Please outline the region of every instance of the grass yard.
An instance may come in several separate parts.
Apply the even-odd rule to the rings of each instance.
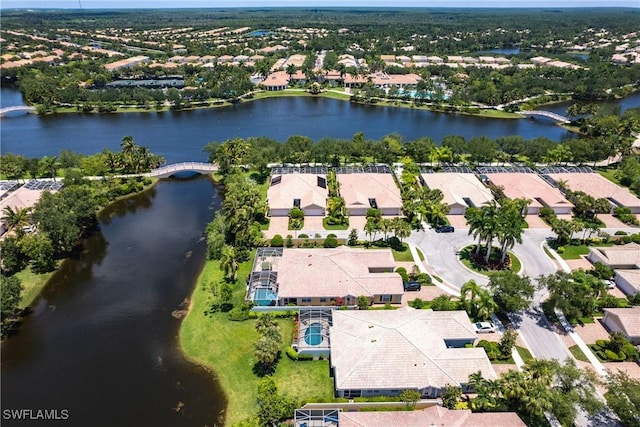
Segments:
[[[410,250],[409,249],[408,245],[406,243],[402,243],[403,250],[400,250],[392,249],[393,256],[395,261],[400,262],[413,262],[414,260]]]
[[[534,358],[533,356],[527,348],[519,346],[515,346],[518,353],[522,359],[525,363],[530,360],[533,360]]]
[[[349,223],[345,224],[335,225],[328,224],[328,218],[326,217],[324,218],[323,219],[323,226],[325,230],[347,230],[349,227]]]
[[[48,281],[55,273],[55,271],[42,274],[33,273],[30,267],[29,267],[15,274],[16,277],[20,280],[23,287],[19,308],[22,309],[30,306],[40,294],[46,285]]]
[[[260,380],[252,371],[255,362],[253,347],[258,335],[254,328],[255,320],[236,322],[229,321],[226,313],[206,314],[213,299],[211,295],[210,286],[221,281],[223,277],[218,261],[207,261],[192,293],[190,311],[181,325],[179,339],[182,350],[188,358],[212,371],[219,381],[227,399],[226,425],[231,425],[256,413],[257,386]],[[290,344],[293,325],[291,319],[279,319],[283,340],[282,355],[274,376],[280,392],[287,393],[300,400],[331,400],[334,394],[327,361],[295,362],[288,359],[284,351]],[[241,264],[238,274],[239,280],[234,286],[233,303],[238,306],[245,298],[244,279],[250,271],[252,264],[251,260]]]
[[[577,360],[585,362],[589,362],[589,360],[582,350],[580,348],[578,345],[574,345],[568,348],[571,353]]]
[[[584,255],[588,255],[589,251],[589,245],[568,245],[564,247],[563,253],[559,253],[561,257],[565,260],[569,260],[580,259]],[[600,247],[613,246],[613,242],[612,244],[599,244],[596,246]]]

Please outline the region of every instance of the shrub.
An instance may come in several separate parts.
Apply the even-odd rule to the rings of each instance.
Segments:
[[[369,208],[366,213],[366,218],[381,218],[381,212],[379,209],[373,208]]]
[[[605,359],[611,361],[619,361],[621,360],[617,354],[611,350],[607,349],[605,350],[604,351]]]
[[[324,248],[335,248],[338,246],[338,242],[336,238],[334,237],[327,237],[324,242],[324,245],[323,243]]]
[[[327,235],[327,238],[332,238],[337,239],[337,235],[333,233],[331,233]]]
[[[244,321],[248,319],[249,317],[249,311],[246,311],[239,307],[238,308],[234,308],[230,311],[228,315],[228,319],[231,321]]]
[[[426,286],[432,285],[432,279],[430,275],[426,273],[419,273],[416,277],[416,281],[418,281],[421,285]]]
[[[417,309],[422,309],[424,306],[424,301],[419,298],[415,298],[417,299],[411,301],[408,303],[410,307]]]
[[[296,350],[291,347],[287,347],[286,351],[286,355],[292,360],[296,361],[299,360],[299,354]]]
[[[596,340],[596,345],[600,347],[601,348],[606,348],[608,344],[608,342],[607,340],[599,339],[600,340]]]
[[[565,251],[565,247],[563,246],[559,246],[556,250],[557,253],[559,254],[563,254]]]
[[[308,361],[313,360],[313,355],[307,354],[298,354],[298,361]]]
[[[302,234],[299,234],[298,238],[303,239],[307,239],[310,237],[306,234],[304,233],[300,233]]]
[[[619,236],[626,236],[628,233],[622,230],[619,230],[615,232],[614,235]]]
[[[295,207],[291,209],[291,210],[289,213],[289,217],[292,219],[300,219],[304,218],[304,212],[302,209]]]
[[[286,238],[286,247],[288,248],[292,248],[294,246],[293,241],[293,237],[290,233]]]
[[[271,240],[270,245],[272,247],[282,247],[284,246],[284,242],[282,236],[278,234],[275,234]]]
[[[409,280],[406,268],[402,267],[398,267],[397,269],[396,267],[396,271],[402,278],[403,282],[408,282]]]

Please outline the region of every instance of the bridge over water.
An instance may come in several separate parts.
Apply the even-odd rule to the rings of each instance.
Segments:
[[[549,118],[558,122],[566,124],[571,122],[570,118],[552,112],[541,110],[531,110],[529,111],[520,111],[519,113],[525,116],[540,116],[544,117]]]
[[[209,174],[218,170],[218,165],[202,162],[182,162],[163,166],[153,170],[147,175],[151,177],[167,178],[180,172],[194,172],[205,175]]]
[[[29,106],[12,106],[8,107],[5,107],[0,109],[0,117],[4,117],[7,113],[21,111],[29,113],[32,113],[36,111],[35,107]]]

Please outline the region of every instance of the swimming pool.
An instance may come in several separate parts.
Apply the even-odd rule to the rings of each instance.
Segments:
[[[260,288],[255,290],[253,301],[255,305],[262,306],[268,306],[273,305],[278,296],[269,289],[265,288]]]
[[[323,328],[322,324],[318,323],[311,323],[305,332],[304,341],[309,345],[316,346],[321,344],[323,340],[322,333]]]

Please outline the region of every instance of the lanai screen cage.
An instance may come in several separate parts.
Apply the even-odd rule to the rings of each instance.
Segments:
[[[297,342],[293,342],[292,345],[300,354],[310,354],[316,357],[329,355],[330,349],[329,329],[332,325],[332,309],[311,308],[309,309],[301,309],[298,314],[297,323],[298,334],[297,335]]]
[[[277,270],[278,264],[283,252],[283,248],[275,248],[265,247],[263,248],[258,248],[251,273],[247,283],[247,300],[252,301],[255,305],[264,306],[277,305],[277,300],[278,287],[277,280]]]
[[[333,427],[338,425],[338,422],[340,409],[307,409],[304,408],[295,410],[294,417],[294,427]]]

